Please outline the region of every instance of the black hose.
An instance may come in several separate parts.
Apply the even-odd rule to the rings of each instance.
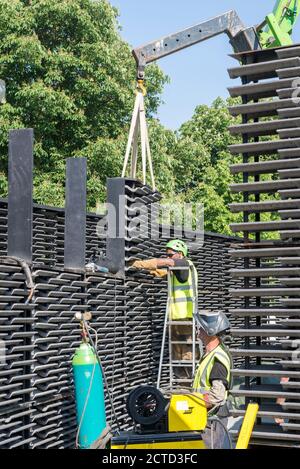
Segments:
[[[24,260],[20,258],[12,256],[7,256],[3,257],[0,257],[0,261],[1,261],[5,264],[7,263],[4,261],[13,261],[17,263],[22,269],[25,275],[25,280],[27,288],[30,290],[29,294],[25,302],[25,305],[29,304],[34,294],[35,286],[30,268],[27,262]]]
[[[28,289],[33,289],[35,286],[33,281],[32,276],[28,263],[24,260],[20,258],[12,256],[2,256],[4,257],[0,257],[0,261],[1,261],[5,263],[5,261],[10,260],[16,262],[23,270],[25,275],[26,281],[26,285]]]
[[[85,319],[83,319],[84,327],[87,332],[89,339],[97,358],[97,360],[101,369],[107,392],[109,400],[117,427],[119,432],[120,432],[121,428],[116,414],[113,402],[109,388],[109,387],[105,372],[100,359],[98,352],[96,348],[93,340],[89,331],[89,327],[86,323]]]

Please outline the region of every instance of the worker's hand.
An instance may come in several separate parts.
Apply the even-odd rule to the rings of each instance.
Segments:
[[[152,271],[156,271],[157,269],[157,259],[147,259],[149,260],[138,261],[132,262],[134,263],[130,266],[138,269],[144,269]]]
[[[150,274],[156,277],[161,278],[167,276],[168,272],[167,270],[163,269],[155,269],[157,270],[152,270],[151,269]]]
[[[211,409],[213,406],[210,402],[209,398],[209,394],[204,394],[203,396],[206,406],[207,409]]]

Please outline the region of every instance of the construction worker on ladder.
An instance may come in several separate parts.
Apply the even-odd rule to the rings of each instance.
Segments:
[[[209,415],[213,419],[209,423],[203,435],[204,442],[208,448],[220,449],[224,448],[226,430],[229,414],[228,401],[228,393],[232,386],[232,377],[231,373],[232,365],[232,358],[230,353],[222,341],[222,337],[230,328],[230,324],[228,319],[224,313],[218,311],[212,312],[203,311],[195,313],[195,321],[198,339],[202,342],[205,348],[205,353],[201,358],[195,376],[193,386],[193,391],[203,393]]]
[[[194,307],[193,302],[197,301],[198,295],[197,290],[197,271],[192,261],[187,258],[188,254],[188,247],[184,241],[176,239],[168,242],[166,246],[166,257],[141,261],[135,261],[131,266],[140,269],[145,269],[149,270],[151,274],[157,277],[165,277],[168,273],[167,268],[171,270],[170,317],[171,321],[181,321],[190,320],[192,325]],[[179,325],[172,328],[172,340],[181,340],[185,341],[192,340],[192,327],[188,325]],[[183,360],[191,360],[191,347],[177,344],[174,348],[174,359]],[[178,373],[184,373],[188,370],[178,369]]]

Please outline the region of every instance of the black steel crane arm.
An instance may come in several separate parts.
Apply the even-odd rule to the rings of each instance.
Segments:
[[[246,50],[254,50],[260,48],[255,28],[245,28],[243,24],[235,10],[232,10],[226,13],[179,32],[172,34],[133,50],[133,54],[136,60],[138,68],[138,79],[143,79],[145,66],[149,63],[166,56],[223,33],[228,35],[235,52],[242,52]]]

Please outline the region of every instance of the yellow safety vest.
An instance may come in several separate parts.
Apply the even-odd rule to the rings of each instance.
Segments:
[[[199,364],[196,372],[194,381],[193,386],[193,390],[197,392],[204,393],[209,391],[212,386],[210,382],[210,375],[216,359],[224,365],[227,371],[227,379],[230,390],[231,384],[231,375],[232,361],[231,357],[228,352],[222,344],[221,344],[203,357]],[[226,392],[226,400],[228,396],[228,392]]]
[[[192,261],[188,260],[189,266],[189,276],[187,281],[181,284],[177,279],[174,271],[171,278],[171,287],[170,310],[170,315],[172,320],[179,320],[192,319],[194,310],[194,303],[197,301],[198,295],[197,291],[198,277],[196,269]]]

